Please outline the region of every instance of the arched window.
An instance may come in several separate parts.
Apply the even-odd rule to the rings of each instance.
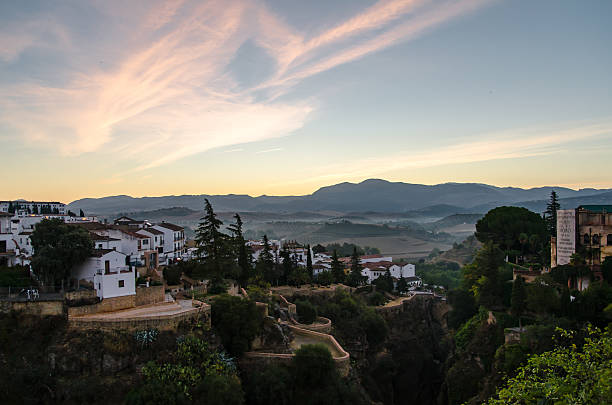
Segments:
[[[590,238],[589,234],[585,234],[583,238],[583,241],[585,245],[591,244],[590,243]]]
[[[592,243],[595,245],[599,245],[599,240],[600,242],[599,236],[600,235],[596,234],[592,236]]]
[[[612,246],[612,234],[608,234],[607,237],[607,244],[608,246]]]

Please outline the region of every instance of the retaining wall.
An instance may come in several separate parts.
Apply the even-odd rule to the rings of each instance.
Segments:
[[[63,303],[61,300],[47,301],[42,301],[28,301],[24,302],[6,301],[0,301],[0,313],[10,313],[11,311],[20,312],[27,315],[44,316],[64,316],[66,315]]]
[[[99,319],[75,318],[69,319],[69,325],[70,329],[88,330],[92,329],[108,331],[117,330],[121,330],[132,331],[148,329],[156,329],[160,331],[176,331],[181,323],[185,321],[190,322],[200,319],[210,326],[210,306],[206,305],[205,307],[187,312],[169,315],[142,317],[115,319]]]
[[[323,317],[318,316],[316,322],[309,324],[304,324],[298,323],[293,325],[299,328],[308,330],[327,334],[331,333],[332,327],[332,323],[330,319]]]
[[[75,307],[68,307],[68,316],[77,316],[94,314],[104,312],[112,312],[124,309],[132,308],[136,306],[136,294],[130,295],[103,299],[100,303]]]
[[[135,302],[136,306],[140,306],[147,305],[164,302],[165,300],[165,293],[163,285],[158,286],[142,287],[136,287],[136,295]]]
[[[340,354],[335,356],[332,354],[335,365],[339,372],[343,376],[347,376],[350,369],[350,356],[348,352],[346,352],[333,336],[326,334],[308,330],[293,326],[289,326],[294,334],[299,335],[303,335],[323,341],[332,346]],[[278,364],[285,364],[290,363],[295,355],[294,354],[274,353],[246,352],[244,356],[246,362],[254,361],[263,362],[267,364],[271,363]]]

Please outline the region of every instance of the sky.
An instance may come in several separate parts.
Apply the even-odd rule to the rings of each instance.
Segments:
[[[124,194],[135,196],[202,194],[298,195],[311,193],[323,185],[376,178],[413,183],[477,182],[503,186],[533,187],[555,185],[577,188],[612,188],[612,30],[610,1],[524,0],[333,0],[110,1],[106,0],[38,1],[0,1],[0,154],[2,163],[0,199],[70,200]]]

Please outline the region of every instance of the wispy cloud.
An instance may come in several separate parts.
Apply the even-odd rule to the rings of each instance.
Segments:
[[[421,0],[382,0],[345,21],[340,22],[309,37],[295,29],[257,0],[199,2],[183,0],[133,3],[122,13],[118,12],[123,3],[101,3],[112,17],[121,21],[122,30],[130,29],[130,39],[112,46],[98,48],[100,53],[90,51],[86,62],[64,66],[63,75],[70,79],[53,82],[27,80],[0,89],[0,123],[12,128],[23,141],[55,149],[66,156],[102,151],[132,162],[133,168],[139,170],[166,164],[190,155],[216,148],[284,136],[302,127],[316,107],[312,99],[281,104],[276,97],[287,92],[301,80],[406,40],[485,4],[488,0],[464,0],[440,2]],[[51,39],[51,46],[69,62],[75,54],[87,53],[88,41],[65,27],[41,30],[11,30],[10,35],[0,35],[0,63],[17,59],[25,50]],[[254,40],[274,58],[276,66],[271,78],[245,89],[238,86],[228,67],[246,40]],[[38,21],[31,20],[23,26],[36,26]],[[268,97],[260,97],[261,90],[268,91]],[[76,42],[75,47],[65,47],[68,42]],[[280,150],[276,148],[256,153],[265,153]],[[113,62],[102,66],[102,60]],[[125,48],[118,52],[116,46]]]
[[[554,128],[529,128],[509,130],[496,133],[479,134],[472,139],[465,139],[455,144],[436,149],[401,151],[380,157],[368,158],[349,163],[327,165],[319,166],[314,174],[308,178],[309,182],[318,183],[350,178],[364,178],[404,169],[415,169],[449,165],[465,164],[496,160],[524,158],[549,155],[576,148],[575,143],[580,144],[588,140],[612,136],[612,123],[609,119],[596,122],[579,124],[575,123],[570,123]],[[288,185],[292,183],[283,183],[277,185]],[[304,183],[303,179],[298,183]]]
[[[282,148],[273,148],[271,149],[263,150],[255,152],[255,154],[262,154],[281,151],[285,150]]]

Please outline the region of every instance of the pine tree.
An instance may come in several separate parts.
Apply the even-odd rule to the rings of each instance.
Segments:
[[[10,213],[15,213],[15,208],[12,202],[13,201],[9,202],[8,211]]]
[[[365,283],[365,276],[361,275],[362,268],[359,255],[355,246],[351,258],[351,266],[347,281],[349,285],[355,287],[361,285]]]
[[[245,288],[247,287],[249,277],[251,277],[252,263],[252,257],[250,247],[246,246],[245,240],[243,235],[242,228],[243,223],[239,214],[236,213],[234,217],[236,221],[228,227],[231,234],[232,242],[232,251],[234,259],[238,267],[239,272],[238,281],[241,286]]]
[[[397,290],[400,294],[406,292],[408,288],[408,285],[406,279],[401,275],[399,280],[398,281],[397,286]]]
[[[83,210],[81,208],[80,211],[79,216],[81,217],[85,217],[85,214]]]
[[[334,281],[336,283],[344,283],[345,279],[344,265],[339,261],[338,257],[337,250],[334,249],[332,257],[331,266],[331,271],[333,275]]]
[[[275,273],[274,268],[274,259],[269,242],[267,235],[263,235],[263,248],[259,256],[257,263],[257,271],[267,282],[273,283],[278,282],[278,278]]]
[[[557,216],[557,212],[560,208],[560,204],[556,192],[552,189],[549,202],[547,203],[547,207],[545,212],[545,216],[549,232],[552,236],[556,236]]]
[[[196,231],[196,238],[195,238],[198,254],[203,260],[207,270],[214,281],[219,281],[224,275],[231,258],[229,257],[227,236],[220,231],[222,221],[217,218],[208,199],[205,199],[205,214],[201,219],[199,226]]]
[[[282,262],[282,281],[287,283],[294,269],[293,262],[290,253],[287,249],[285,245],[281,250],[280,255]]]
[[[519,317],[519,327],[522,328],[521,321],[521,316],[526,308],[526,291],[523,279],[521,276],[517,276],[513,283],[511,298],[511,311],[513,315]]]
[[[34,205],[33,208],[33,214],[39,215],[37,214],[39,214],[38,205]]]
[[[306,255],[307,253],[306,262],[306,268],[307,272],[311,278],[312,279],[314,279],[314,273],[312,261],[310,245],[307,245],[306,249],[307,249]]]

